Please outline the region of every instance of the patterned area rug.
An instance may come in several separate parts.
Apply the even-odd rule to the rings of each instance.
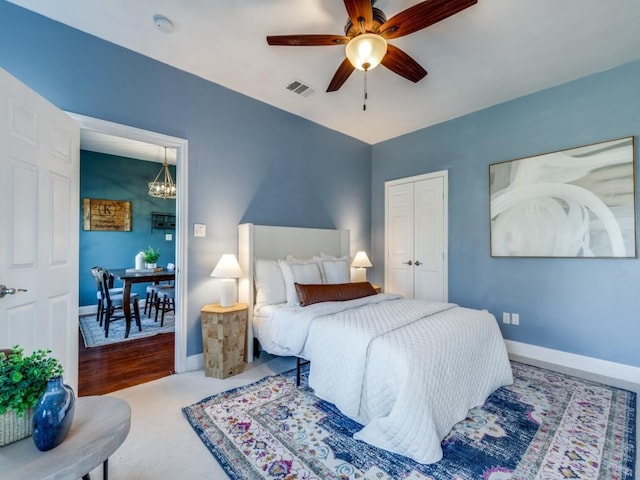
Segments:
[[[137,325],[135,325],[135,320],[132,320],[131,330],[128,338],[124,339],[125,327],[125,320],[114,321],[109,327],[109,337],[105,339],[104,328],[99,325],[94,314],[87,316],[81,316],[79,319],[80,328],[86,348],[105,345],[148,337],[163,333],[170,333],[175,331],[174,321],[174,317],[173,313],[166,313],[164,321],[164,326],[160,328],[160,317],[156,323],[153,318],[148,318],[142,313],[141,320],[142,331],[138,331]]]
[[[210,397],[183,409],[189,422],[213,455],[232,479],[361,479],[456,480],[479,479],[492,480],[521,479],[601,479],[633,480],[635,467],[635,393],[518,363],[513,361],[514,385],[497,389],[483,406],[470,411],[468,418],[456,425],[443,442],[444,459],[434,464],[424,465],[355,440],[351,436],[362,427],[339,413],[333,405],[318,399],[308,387],[295,388],[295,370],[279,375],[265,378],[253,384]]]

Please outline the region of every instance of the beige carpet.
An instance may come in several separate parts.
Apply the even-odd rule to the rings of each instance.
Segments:
[[[251,383],[264,377],[295,368],[295,359],[265,356],[265,358],[246,366],[243,373],[223,380],[205,377],[203,370],[174,375],[141,385],[114,392],[108,395],[126,400],[132,409],[131,431],[122,446],[109,458],[109,480],[159,480],[224,479],[228,478],[216,461],[197,436],[181,412],[182,407],[192,404],[207,396]],[[91,480],[102,480],[102,466],[91,472]]]
[[[205,377],[203,371],[172,375],[149,383],[117,391],[110,395],[126,400],[132,407],[132,419],[131,430],[123,445],[111,456],[109,463],[109,479],[114,480],[158,480],[207,479],[223,480],[228,478],[216,461],[200,440],[182,414],[181,409],[211,395],[253,382],[266,376],[282,372],[295,367],[295,359],[265,356],[261,360],[246,367],[243,373],[224,380]],[[520,357],[514,359],[621,387],[640,393],[640,384],[633,384],[580,373],[574,370],[569,371],[541,362],[530,362]],[[102,471],[100,466],[90,473],[93,480],[102,480]],[[636,449],[637,453],[636,465],[640,465],[640,449]]]

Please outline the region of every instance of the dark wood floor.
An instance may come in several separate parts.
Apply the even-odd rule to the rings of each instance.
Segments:
[[[174,344],[175,334],[168,333],[99,347],[85,348],[81,333],[79,337],[79,375],[78,396],[100,395],[131,386],[136,385],[170,375],[174,372]]]

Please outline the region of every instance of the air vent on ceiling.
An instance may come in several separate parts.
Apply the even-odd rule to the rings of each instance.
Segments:
[[[285,88],[295,93],[304,97],[308,97],[315,92],[314,88],[300,81],[294,80]]]

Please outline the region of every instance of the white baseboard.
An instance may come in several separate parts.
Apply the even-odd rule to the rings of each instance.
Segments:
[[[186,367],[186,371],[190,371],[203,370],[204,368],[204,353],[193,355],[187,357]]]
[[[606,376],[638,384],[640,384],[640,368],[628,365],[570,353],[524,343],[509,340],[505,340],[508,352],[517,355],[566,367]]]
[[[92,314],[96,314],[97,312],[97,305],[91,305],[89,306],[80,306],[78,309],[78,314],[81,316]]]

